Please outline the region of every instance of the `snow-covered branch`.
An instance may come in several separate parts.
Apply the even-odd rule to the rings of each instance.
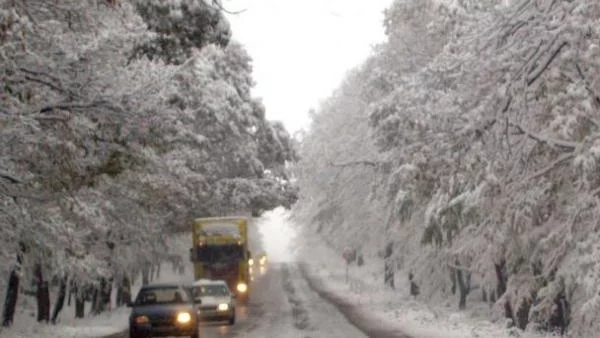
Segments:
[[[546,174],[556,168],[556,167],[564,162],[569,160],[575,157],[575,152],[570,152],[572,153],[567,153],[563,154],[560,156],[555,160],[548,165],[541,169],[537,171],[533,174],[527,178],[529,180],[537,178]]]
[[[338,163],[331,161],[329,163],[330,166],[337,167],[343,167],[360,166],[364,166],[377,167],[383,164],[383,162],[379,162],[367,160],[356,160],[354,161],[342,162]]]
[[[246,9],[244,9],[237,11],[231,11],[224,8],[220,0],[212,0],[212,4],[217,8],[225,13],[235,15],[240,14],[246,11]]]
[[[532,132],[528,130],[519,124],[509,122],[509,125],[515,128],[520,132],[524,134],[530,138],[538,142],[546,144],[552,147],[559,147],[563,148],[568,151],[573,151],[578,147],[578,143],[563,140],[555,139],[540,135]]]
[[[43,107],[30,113],[32,114],[40,112],[41,113],[45,113],[50,112],[54,110],[65,110],[69,111],[78,110],[84,110],[92,108],[103,108],[115,112],[123,112],[123,110],[119,107],[110,102],[109,100],[102,99],[100,100],[96,100],[89,102],[72,102],[58,103],[50,105],[44,105]]]
[[[600,105],[600,97],[593,88],[589,81],[584,74],[583,71],[578,63],[575,63],[575,67],[578,73],[582,80],[585,84],[587,90],[594,99],[597,105]],[[598,126],[597,122],[596,124],[595,122],[596,126]]]
[[[2,178],[9,181],[10,182],[15,184],[22,183],[22,180],[17,177],[16,176],[4,171],[0,171],[0,178]]]
[[[448,267],[459,270],[467,272],[473,272],[473,270],[469,268],[462,266],[461,266],[448,262],[447,265]]]
[[[539,66],[531,71],[527,79],[527,85],[529,86],[535,82],[548,68],[554,59],[558,56],[561,51],[568,43],[566,41],[562,41],[556,49],[543,60],[541,61]]]

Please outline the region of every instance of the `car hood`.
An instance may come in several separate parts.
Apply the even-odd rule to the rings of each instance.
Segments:
[[[231,298],[227,296],[218,297],[214,296],[202,296],[201,299],[202,301],[201,306],[210,305],[210,306],[224,303],[228,304],[231,302]]]
[[[161,316],[159,317],[168,316],[174,316],[180,312],[188,312],[193,313],[194,309],[192,304],[156,304],[152,305],[135,306],[132,310],[131,316],[146,315],[150,317]]]

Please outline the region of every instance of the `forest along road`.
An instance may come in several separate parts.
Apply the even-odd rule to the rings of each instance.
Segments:
[[[359,309],[331,296],[318,289],[318,281],[310,280],[301,271],[296,264],[279,264],[269,263],[266,268],[255,267],[250,301],[248,306],[237,306],[237,323],[232,326],[218,323],[212,324],[201,324],[200,337],[210,338],[223,337],[256,338],[276,337],[281,338],[355,338],[364,337],[387,338],[396,337],[407,338],[410,337],[401,333],[382,329],[370,319],[361,315]],[[128,338],[127,331],[110,337],[110,338]]]

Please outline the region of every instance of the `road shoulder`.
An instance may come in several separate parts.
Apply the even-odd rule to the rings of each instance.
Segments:
[[[412,337],[389,325],[385,322],[381,320],[374,315],[368,313],[361,307],[353,304],[347,300],[341,295],[332,290],[328,289],[320,278],[310,274],[305,263],[298,263],[300,273],[307,282],[310,288],[322,298],[335,306],[346,318],[352,324],[369,337],[378,338],[410,338]]]

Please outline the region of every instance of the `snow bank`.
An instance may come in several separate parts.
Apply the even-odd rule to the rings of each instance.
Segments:
[[[345,263],[340,252],[336,252],[314,235],[304,234],[302,243],[298,243],[300,262],[306,266],[307,273],[321,280],[328,291],[342,295],[352,303],[358,305],[370,314],[374,314],[384,322],[386,326],[395,326],[399,330],[415,337],[440,338],[503,338],[513,337],[532,338],[553,337],[553,335],[525,332],[513,328],[509,329],[499,323],[493,323],[485,318],[490,311],[489,306],[481,302],[469,301],[467,310],[460,312],[456,310],[457,304],[451,303],[430,305],[413,298],[409,293],[408,278],[398,272],[395,277],[396,291],[383,287],[383,259],[376,257],[365,257],[365,265],[358,267],[354,264],[350,266],[347,283],[346,278]]]

